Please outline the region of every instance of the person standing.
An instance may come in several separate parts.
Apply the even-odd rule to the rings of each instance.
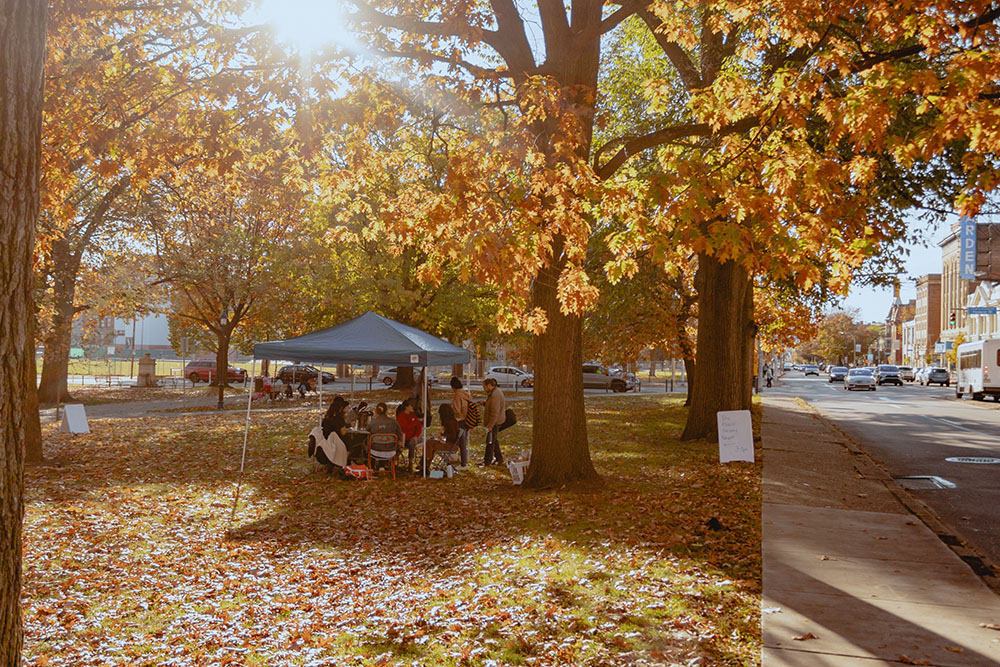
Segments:
[[[503,459],[498,438],[499,429],[505,420],[505,399],[494,378],[486,378],[483,382],[483,386],[488,396],[484,408],[484,426],[486,430],[486,448],[483,466],[488,466],[492,463],[503,464]]]
[[[455,419],[458,425],[458,430],[457,443],[459,448],[461,460],[460,466],[464,468],[468,465],[468,436],[469,430],[465,423],[471,398],[469,392],[463,388],[463,383],[456,375],[451,378],[450,384],[453,389],[453,398],[451,404]]]

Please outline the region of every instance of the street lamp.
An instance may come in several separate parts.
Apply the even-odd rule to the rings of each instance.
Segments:
[[[843,335],[849,335],[852,337],[853,347],[853,363],[852,365],[856,366],[857,345],[855,333],[841,331],[840,334]]]
[[[228,379],[228,364],[224,363],[225,368],[218,368],[218,359],[220,355],[217,353],[217,366],[216,379],[218,387],[218,393],[217,410],[224,410],[224,390],[225,384]],[[220,345],[226,327],[228,323],[226,311],[224,309],[219,319],[220,329]]]

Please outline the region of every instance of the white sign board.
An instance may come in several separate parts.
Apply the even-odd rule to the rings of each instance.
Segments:
[[[717,416],[720,464],[732,461],[741,461],[754,462],[754,452],[750,410],[737,410],[735,411],[718,411]]]
[[[60,428],[60,432],[79,433],[90,433],[90,432],[83,404],[68,404],[64,406],[63,419]]]
[[[410,362],[414,364],[419,363],[419,355],[415,354],[411,354],[410,357]]]

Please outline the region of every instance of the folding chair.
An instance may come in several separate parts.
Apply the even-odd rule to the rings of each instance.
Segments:
[[[447,467],[452,464],[451,458],[453,454],[458,453],[459,449],[457,443],[448,444],[444,441],[437,439],[430,439],[427,441],[428,453],[427,459],[428,471],[424,472],[429,475],[429,470],[435,470],[446,471]]]
[[[394,480],[396,479],[395,470],[395,461],[397,456],[399,445],[399,441],[398,436],[394,433],[376,433],[370,435],[368,441],[368,468],[374,470],[372,463],[372,458],[384,461],[389,461],[392,474]]]

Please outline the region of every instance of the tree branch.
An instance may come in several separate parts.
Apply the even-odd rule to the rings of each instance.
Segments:
[[[714,132],[708,123],[696,123],[666,127],[644,135],[619,138],[601,147],[595,154],[593,166],[596,173],[602,179],[607,179],[630,158],[644,151],[685,137],[702,136],[724,136],[744,132],[756,126],[761,120],[756,116],[749,116]],[[612,158],[602,165],[599,162],[600,156],[611,147],[618,145],[622,146]]]

